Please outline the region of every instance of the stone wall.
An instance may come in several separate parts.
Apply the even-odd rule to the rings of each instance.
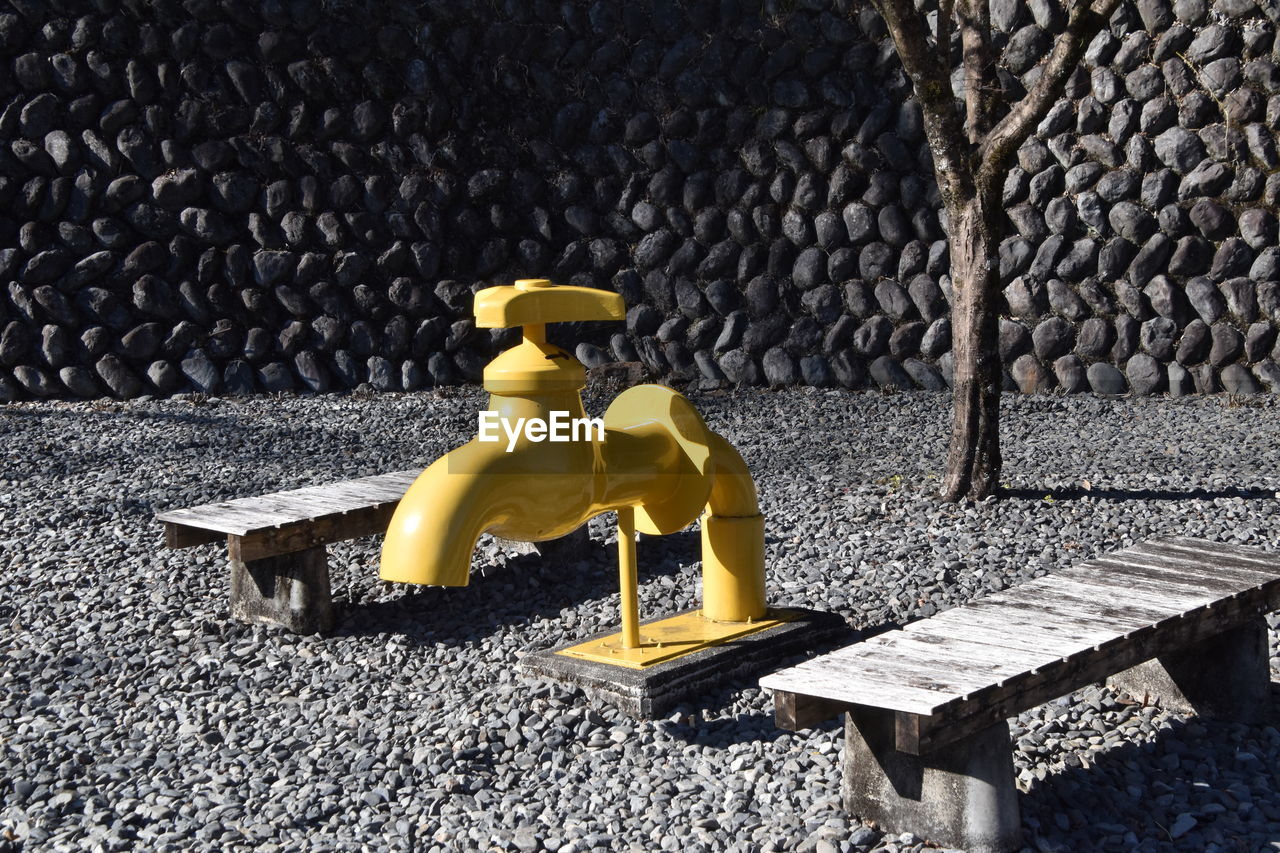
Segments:
[[[474,288],[530,275],[618,290],[629,305],[626,323],[558,327],[586,363],[638,359],[674,381],[942,388],[949,376],[948,259],[918,108],[877,15],[846,0],[750,0],[321,2],[317,0],[8,0],[0,23],[0,398],[328,390],[362,385],[391,390],[478,380],[483,364],[515,334],[473,329],[468,308]],[[1280,195],[1280,80],[1274,22],[1250,0],[1140,0],[1121,9],[1009,175],[1004,194],[1012,229],[1000,252],[1009,310],[1000,333],[1011,388],[1149,392],[1276,389],[1280,265],[1275,208]],[[1008,90],[1021,93],[1060,13],[1051,0],[994,0]]]

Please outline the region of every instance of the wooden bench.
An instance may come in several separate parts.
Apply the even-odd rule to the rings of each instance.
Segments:
[[[298,633],[316,633],[331,630],[334,620],[326,547],[330,543],[384,533],[397,504],[421,470],[414,469],[158,513],[155,518],[164,524],[166,547],[176,549],[226,540],[231,568],[230,610],[234,619],[277,625]],[[585,554],[589,541],[585,525],[566,537],[546,543],[507,543],[522,551],[576,558]]]
[[[892,832],[910,831],[941,844],[976,851],[1017,850],[1021,828],[1007,718],[1102,679],[1137,698],[1159,701],[1163,706],[1251,724],[1270,718],[1270,680],[1265,613],[1280,607],[1280,558],[1259,550],[1180,537],[1144,543],[1070,568],[790,667],[761,679],[761,685],[774,691],[777,724],[796,731],[846,712],[842,791],[847,810]]]

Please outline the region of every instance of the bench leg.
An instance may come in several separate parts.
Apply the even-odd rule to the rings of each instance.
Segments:
[[[842,790],[846,810],[862,819],[874,821],[884,830],[894,833],[910,832],[939,844],[979,853],[1003,853],[1020,848],[1021,821],[1012,761],[1012,745],[1005,721],[920,757],[896,750],[893,712],[858,707],[847,715]]]
[[[1165,709],[1227,721],[1253,724],[1271,721],[1268,638],[1266,622],[1261,616],[1240,627],[1226,631],[1190,647],[1158,657],[1108,678],[1109,685],[1137,699],[1155,700]]]
[[[251,561],[231,560],[231,613],[233,618],[246,622],[275,625],[300,634],[322,633],[330,630],[335,624],[325,547],[321,546],[293,553]]]

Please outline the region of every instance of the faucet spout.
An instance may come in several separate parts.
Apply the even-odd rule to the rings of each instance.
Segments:
[[[381,554],[380,577],[386,581],[461,587],[468,584],[471,555],[481,533],[488,532],[521,541],[544,541],[568,534],[589,518],[595,470],[590,458],[565,462],[562,470],[579,471],[578,475],[545,476],[548,454],[532,454],[527,450],[507,454],[501,445],[472,440],[435,461],[417,478],[401,500],[388,527]],[[591,445],[559,445],[579,454],[592,455]],[[554,514],[546,512],[548,504],[558,509]],[[528,487],[534,483],[544,486],[541,491]],[[561,467],[549,461],[553,471]]]
[[[382,580],[448,586],[467,586],[472,551],[481,533],[508,509],[501,506],[501,492],[486,487],[488,478],[458,476],[450,473],[450,467],[471,461],[481,465],[485,462],[476,452],[478,445],[474,440],[436,460],[415,480],[401,501],[388,528],[381,553],[380,576]]]

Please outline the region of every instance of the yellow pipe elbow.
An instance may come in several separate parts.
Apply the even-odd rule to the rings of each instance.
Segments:
[[[381,551],[380,578],[385,581],[452,586],[467,586],[472,552],[481,533],[501,523],[516,509],[504,494],[503,486],[511,479],[494,471],[499,461],[492,450],[472,441],[437,459],[415,480],[399,503],[388,527]]]
[[[755,486],[745,462],[733,446],[719,434],[710,433],[712,485],[706,511],[701,519],[703,615],[712,621],[743,622],[764,618],[767,611],[765,592],[764,551],[764,519],[759,510]]]

